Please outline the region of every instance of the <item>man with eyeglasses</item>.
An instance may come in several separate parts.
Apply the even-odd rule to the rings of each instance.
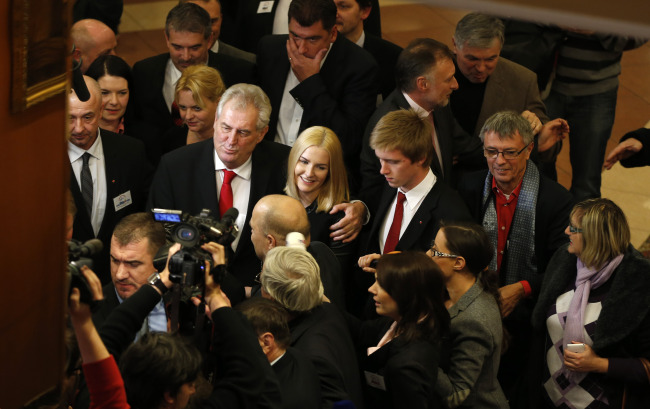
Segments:
[[[568,240],[563,232],[569,222],[569,214],[571,207],[571,196],[565,188],[541,175],[536,166],[529,160],[533,147],[533,133],[529,122],[516,111],[503,111],[489,117],[481,131],[488,168],[487,176],[484,171],[469,174],[460,181],[458,190],[476,221],[484,226],[496,250],[496,254],[489,267],[499,273],[500,281],[501,308],[505,326],[512,336],[509,351],[502,357],[499,375],[499,380],[508,398],[513,399],[516,382],[523,373],[531,333],[530,318],[547,263],[555,251]]]

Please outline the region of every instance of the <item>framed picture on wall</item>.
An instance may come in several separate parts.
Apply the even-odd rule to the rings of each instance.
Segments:
[[[67,44],[67,38],[69,31],[69,4],[70,0],[12,0],[11,5],[12,82],[11,109],[14,113],[23,111],[35,104],[62,92],[66,89],[69,56],[71,52]]]

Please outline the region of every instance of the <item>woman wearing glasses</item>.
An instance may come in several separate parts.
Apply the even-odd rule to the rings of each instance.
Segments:
[[[545,342],[544,353],[534,355],[544,359],[541,381],[545,407],[591,408],[595,407],[630,408],[650,408],[650,262],[630,245],[630,230],[623,211],[609,199],[590,199],[575,205],[570,216],[570,223],[565,232],[571,241],[555,253],[546,270],[539,298],[532,317],[533,326]]]
[[[495,274],[487,269],[494,251],[488,236],[481,226],[469,223],[457,223],[447,225],[443,224],[437,234],[431,249],[427,253],[436,263],[442,272],[448,296],[445,303],[451,318],[451,322],[448,354],[449,362],[442,364],[438,371],[436,390],[447,408],[509,408],[508,404],[497,379],[502,343],[503,332],[499,304],[499,295]]]

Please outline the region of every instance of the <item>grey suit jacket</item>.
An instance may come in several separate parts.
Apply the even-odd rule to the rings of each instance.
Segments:
[[[493,296],[485,291],[478,280],[448,311],[451,316],[449,362],[448,368],[439,368],[435,389],[448,407],[479,408],[509,408],[508,403],[497,379],[503,334],[500,310]]]
[[[223,55],[227,55],[248,61],[252,63],[256,63],[256,55],[252,53],[245,51],[228,44],[218,40],[218,51],[213,50],[213,51]]]
[[[483,125],[490,116],[497,112],[505,110],[513,110],[520,113],[525,110],[529,110],[537,115],[542,123],[547,123],[549,119],[539,93],[536,74],[530,70],[501,56],[487,83],[480,113],[477,119],[474,135],[478,136]]]

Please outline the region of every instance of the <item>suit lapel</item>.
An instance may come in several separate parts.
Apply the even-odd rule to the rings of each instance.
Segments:
[[[214,156],[214,142],[210,139],[199,143],[204,143],[203,148],[198,159],[197,167],[199,169],[197,173],[200,177],[199,187],[198,192],[194,192],[199,196],[197,203],[203,203],[205,208],[206,207],[211,210],[213,216],[220,217],[219,212]]]
[[[438,184],[443,182],[438,180],[431,190],[424,199],[399,241],[396,247],[397,250],[405,250],[418,249],[418,240],[423,237],[425,230],[428,230],[432,228],[431,223],[435,209],[437,208],[440,195],[439,186]]]
[[[480,112],[477,121],[474,132],[477,136],[484,123],[488,118],[487,112],[493,109],[494,104],[501,105],[501,101],[506,98],[505,91],[503,84],[504,79],[501,73],[500,66],[498,63],[494,71],[491,75],[490,75],[486,85],[484,96]]]
[[[452,165],[451,161],[453,156],[452,151],[453,146],[451,136],[454,134],[450,128],[449,118],[453,120],[450,110],[446,116],[446,112],[443,110],[449,110],[449,106],[434,110],[434,122],[439,143],[440,149],[440,153],[443,163],[439,163],[437,157],[433,157],[432,164],[437,164],[438,169],[433,171],[439,176],[444,179],[450,176]],[[440,173],[442,169],[445,173]]]
[[[391,209],[391,205],[397,192],[397,188],[392,188],[386,184],[381,197],[369,236],[369,241],[366,245],[366,249],[379,252],[379,233],[382,224],[387,214]]]

